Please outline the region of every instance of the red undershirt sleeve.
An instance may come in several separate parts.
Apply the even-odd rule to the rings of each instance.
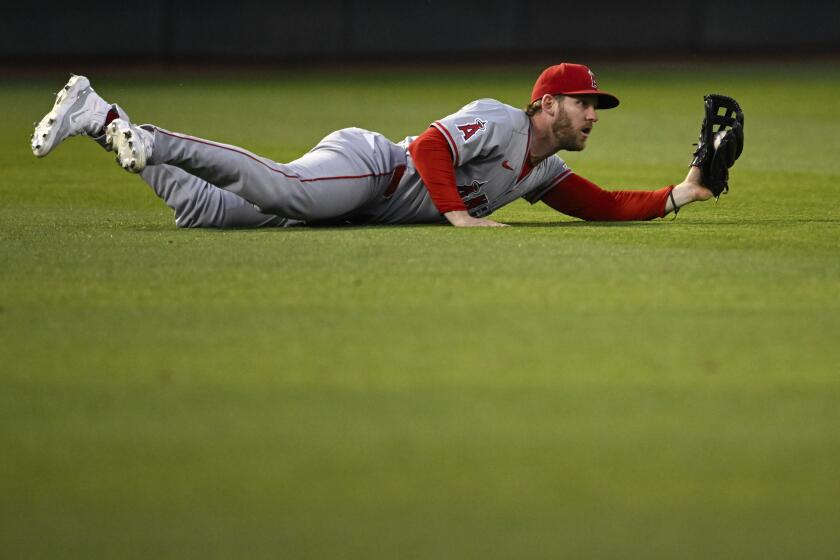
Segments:
[[[441,214],[452,211],[467,210],[465,205],[458,192],[453,163],[453,155],[448,143],[439,130],[430,127],[410,144],[408,149],[423,182],[429,192],[433,202]]]
[[[572,173],[543,195],[541,200],[554,209],[562,213],[589,221],[615,221],[648,220],[664,216],[669,193],[675,187],[671,185],[657,190],[639,191],[624,190],[614,191],[606,191],[584,178]]]

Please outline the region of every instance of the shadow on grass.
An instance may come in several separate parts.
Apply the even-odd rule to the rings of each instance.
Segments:
[[[684,221],[668,219],[657,221],[590,222],[584,221],[527,222],[504,222],[511,226],[530,228],[562,227],[569,228],[625,228],[658,227],[671,222],[681,227],[718,226],[781,226],[801,224],[840,224],[840,219],[775,218],[777,219],[748,219],[726,220],[704,220]]]
[[[604,222],[574,221],[527,222],[515,221],[503,221],[507,225],[517,228],[589,228],[593,229],[614,228],[644,228],[661,227],[671,222],[682,228],[717,226],[787,226],[801,224],[840,224],[840,219],[775,218],[770,219],[707,220],[681,221],[677,220]],[[428,230],[434,228],[449,228],[448,224],[404,224],[400,225],[388,224],[354,224],[334,225],[320,224],[307,226],[249,228],[178,228],[174,225],[154,224],[156,225],[138,225],[128,228],[140,232],[212,232],[217,234],[248,233],[273,234],[271,233],[298,234],[313,231],[345,231],[350,230],[383,231]]]
[[[169,225],[160,224],[148,225],[138,225],[125,228],[137,232],[172,233],[205,232],[209,234],[223,234],[227,235],[236,233],[247,234],[276,234],[281,233],[285,235],[302,234],[314,231],[357,231],[361,230],[372,231],[404,231],[408,229],[427,229],[445,227],[445,224],[416,224],[394,225],[379,224],[365,225],[323,225],[280,227],[243,228],[179,228],[173,224]]]

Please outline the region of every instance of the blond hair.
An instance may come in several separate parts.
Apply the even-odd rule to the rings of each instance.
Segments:
[[[524,110],[527,116],[531,117],[538,113],[542,108],[541,98],[535,101],[527,106],[526,106]],[[561,101],[564,96],[563,94],[552,95],[556,100]]]

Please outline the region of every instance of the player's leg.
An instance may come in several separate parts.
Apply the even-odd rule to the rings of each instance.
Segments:
[[[288,164],[277,163],[235,146],[227,145],[151,127],[140,127],[117,119],[108,128],[108,135],[123,167],[130,171],[140,171],[147,165],[173,165],[214,185],[238,195],[256,205],[261,211],[307,222],[334,220],[357,213],[385,191],[398,166],[405,163],[404,152],[380,135],[358,129],[347,129],[331,134],[306,155]]]
[[[107,102],[95,92],[87,78],[83,76],[72,76],[57,94],[53,108],[36,124],[31,140],[31,149],[36,157],[44,157],[57,147],[59,143],[72,136],[83,135],[104,139],[104,126],[115,118],[128,118],[127,114],[118,106]]]
[[[176,214],[176,224],[180,227],[217,227],[222,228],[280,226],[292,225],[294,221],[260,213],[254,206],[238,196],[216,188],[204,181],[177,168],[169,166],[148,166],[141,176]],[[87,135],[106,150],[112,150],[107,140],[104,127],[116,118],[128,120],[128,115],[119,105],[108,103],[92,87],[89,80],[83,76],[72,76],[57,94],[54,106],[36,125],[31,140],[31,149],[38,158],[48,155],[63,141],[72,136]]]
[[[139,175],[151,186],[154,191],[175,213],[177,227],[232,228],[286,227],[298,224],[294,221],[279,216],[260,213],[253,204],[230,192],[217,188],[203,180],[173,166],[164,164],[146,166]]]

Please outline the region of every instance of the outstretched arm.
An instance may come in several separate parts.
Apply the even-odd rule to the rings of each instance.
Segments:
[[[675,209],[674,202],[677,209],[694,201],[705,200],[712,197],[712,193],[700,184],[700,170],[692,166],[685,180],[677,185],[650,191],[634,191],[628,190],[608,191],[601,188],[586,179],[572,173],[544,195],[541,200],[554,209],[565,214],[590,221],[613,221],[648,220],[664,216]]]

